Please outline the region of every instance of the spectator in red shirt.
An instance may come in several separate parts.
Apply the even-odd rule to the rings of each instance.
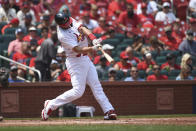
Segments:
[[[118,18],[118,23],[121,29],[123,30],[127,30],[131,28],[136,28],[138,23],[138,16],[134,13],[133,6],[130,2],[129,4],[128,2],[126,11],[121,12]]]
[[[104,44],[102,47],[103,50],[111,56],[112,55],[112,51],[114,48],[114,47],[108,44]],[[98,57],[97,55],[94,59],[94,64],[99,64],[101,56],[100,54]],[[106,64],[108,66],[111,64],[107,61]]]
[[[43,27],[41,30],[41,35],[42,37],[38,42],[39,47],[43,42],[43,41],[49,37],[49,31],[48,27]]]
[[[152,56],[150,52],[148,52],[144,53],[144,57],[143,55],[144,60],[140,62],[137,66],[138,70],[143,70],[147,73],[146,74],[148,74],[148,72],[152,70],[153,65],[155,65],[156,64],[154,60],[153,61]]]
[[[161,37],[158,39],[166,45],[165,51],[166,50],[178,50],[178,47],[180,43],[179,42],[176,38],[172,36],[172,30],[170,26],[168,26],[164,28],[165,32],[165,34]]]
[[[180,21],[177,21],[173,23],[172,34],[172,36],[179,42],[177,43],[181,43],[183,39],[185,36],[184,29],[183,31],[181,27],[182,25],[181,26]]]
[[[98,34],[102,34],[106,33],[108,27],[108,23],[107,25],[105,17],[100,17],[98,23],[99,21],[99,26],[93,29],[93,33]]]
[[[139,23],[139,25],[143,28],[153,28],[154,24],[154,18],[151,14],[147,14],[147,7],[146,3],[142,3],[141,5],[142,13],[138,15]]]
[[[32,39],[40,40],[38,39],[40,39],[38,35],[37,37],[37,31],[36,27],[33,26],[29,28],[29,34],[22,39],[25,41],[31,42],[29,41]]]
[[[118,17],[122,11],[124,11],[126,7],[126,4],[124,0],[123,1],[119,0],[112,0],[112,1],[108,6],[108,16],[110,17],[111,16]]]
[[[67,70],[65,70],[57,77],[56,81],[58,82],[61,81],[70,82],[71,80],[70,74],[69,74]]]
[[[21,52],[21,46],[23,41],[24,33],[22,29],[21,28],[17,28],[19,29],[16,29],[15,33],[16,37],[16,40],[14,40],[9,43],[8,50],[8,56],[10,56],[16,52]]]
[[[176,58],[175,54],[171,53],[168,53],[166,57],[167,61],[166,63],[165,61],[165,63],[161,65],[161,69],[167,70],[169,72],[172,70],[180,70],[181,69],[179,65],[176,64]]]
[[[115,64],[114,67],[116,70],[120,70],[124,72],[126,76],[126,73],[129,72],[127,71],[131,69],[132,65],[131,63],[128,63],[128,56],[127,55],[123,55],[121,56],[120,57],[120,61]]]
[[[154,65],[153,66],[153,70],[154,74],[150,75],[147,77],[147,81],[151,81],[162,80],[168,80],[168,76],[164,75],[161,75],[160,70],[160,66],[156,64]]]
[[[129,46],[124,50],[126,51],[121,52],[120,56],[123,57],[121,56],[127,55],[128,57],[128,63],[133,64],[131,65],[136,65],[140,62],[142,61],[138,58],[134,56],[134,51],[132,47],[130,46]]]
[[[13,58],[12,58],[13,60],[25,65],[26,65],[26,62],[27,58],[31,58],[32,56],[31,57],[30,47],[30,43],[25,41],[23,42],[22,43],[21,48],[21,52],[15,52],[17,53],[13,54]],[[18,74],[19,76],[24,78],[26,73],[26,68],[22,67],[23,66],[18,66]]]
[[[5,32],[5,29],[10,28],[17,28],[19,24],[19,20],[16,18],[15,18],[11,20],[10,23],[4,26],[3,27],[1,30],[2,34],[6,33]]]

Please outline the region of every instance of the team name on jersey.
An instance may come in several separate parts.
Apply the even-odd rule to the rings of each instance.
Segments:
[[[78,43],[79,42],[84,40],[84,35],[83,34],[79,34],[79,35],[75,33],[72,34],[76,35]]]

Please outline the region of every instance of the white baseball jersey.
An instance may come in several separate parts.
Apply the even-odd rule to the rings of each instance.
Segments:
[[[64,47],[66,54],[67,57],[74,57],[78,54],[72,50],[75,46],[83,47],[87,47],[88,45],[88,41],[86,37],[87,36],[85,36],[78,31],[78,29],[81,25],[81,23],[76,21],[75,19],[71,18],[73,20],[72,23],[72,27],[71,27],[67,29],[63,29],[58,26],[57,29],[58,38],[61,43],[62,46]]]

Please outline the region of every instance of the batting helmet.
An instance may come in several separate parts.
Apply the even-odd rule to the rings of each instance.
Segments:
[[[72,22],[72,20],[69,16],[69,15],[63,12],[58,12],[55,16],[55,21],[59,26],[64,28],[68,28],[69,26]]]

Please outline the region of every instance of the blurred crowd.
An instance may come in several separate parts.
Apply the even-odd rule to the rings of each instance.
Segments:
[[[71,80],[65,64],[66,57],[66,53],[60,45],[59,41],[55,39],[56,25],[54,21],[54,16],[57,12],[62,11],[68,13],[70,16],[79,21],[94,33],[98,38],[107,34],[107,39],[103,41],[103,49],[115,59],[115,63],[109,63],[103,55],[99,51],[88,55],[96,66],[99,77],[101,81],[130,81],[173,80],[196,80],[196,0],[108,0],[1,0],[0,7],[0,47],[1,54],[10,58],[13,60],[33,68],[38,68],[36,59],[45,60],[48,65],[42,67],[49,70],[42,72],[42,81],[63,81],[70,82]],[[21,66],[9,63],[10,71],[9,82],[33,82],[38,81],[38,73]],[[47,45],[51,45],[51,40],[54,45],[54,50],[48,49]],[[41,58],[43,55],[48,57]],[[50,52],[56,52],[55,55]]]

